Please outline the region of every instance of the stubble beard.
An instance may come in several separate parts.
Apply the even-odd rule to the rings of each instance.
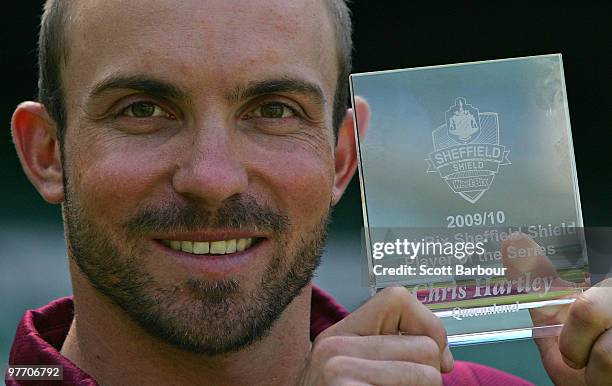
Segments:
[[[286,217],[259,205],[249,196],[229,200],[213,216],[194,205],[180,207],[166,204],[162,207],[144,209],[125,224],[125,232],[132,236],[131,240],[143,240],[142,235],[154,230],[185,231],[206,227],[239,227],[269,231],[273,234],[276,248],[264,273],[254,290],[246,290],[238,280],[210,281],[194,278],[170,285],[161,283],[147,271],[142,248],[136,243],[125,245],[123,254],[113,237],[101,227],[96,225],[66,183],[63,210],[66,233],[71,257],[94,288],[117,304],[129,317],[152,335],[186,351],[214,356],[238,351],[264,338],[285,309],[311,280],[320,260],[326,237],[330,208],[311,230],[302,233],[299,239],[290,245],[291,225]]]

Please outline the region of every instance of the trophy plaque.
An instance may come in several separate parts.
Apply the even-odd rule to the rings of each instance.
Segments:
[[[538,56],[355,74],[350,75],[351,96],[354,108],[357,103],[368,104],[368,109],[354,109],[364,227],[363,238],[369,285],[374,293],[388,286],[404,286],[444,321],[451,346],[554,335],[562,326],[533,323],[531,315],[557,307],[567,307],[590,283],[561,54]],[[368,110],[368,117],[360,117],[358,112]]]

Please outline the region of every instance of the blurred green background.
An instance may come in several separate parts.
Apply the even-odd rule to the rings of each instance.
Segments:
[[[427,6],[388,1],[353,1],[355,50],[354,71],[359,72],[561,52],[563,56],[584,217],[587,226],[610,225],[612,193],[612,180],[609,165],[611,118],[610,67],[608,4],[603,2],[582,3],[569,9],[552,2],[539,2],[537,7],[530,3],[507,5],[482,2],[430,2]],[[0,120],[3,124],[0,134],[0,154],[2,185],[0,192],[0,291],[4,305],[0,314],[0,364],[6,363],[16,326],[24,310],[41,306],[53,299],[71,293],[59,208],[45,204],[23,174],[10,139],[10,116],[20,101],[34,98],[36,93],[35,44],[41,1],[12,2],[4,6],[0,27],[2,82]],[[360,258],[361,205],[357,181],[353,180],[344,198],[335,210],[327,250],[315,281],[350,309],[354,309],[369,296],[369,289],[362,287]],[[453,350],[456,358],[483,363],[523,377],[539,385],[550,385],[532,340],[457,348]]]

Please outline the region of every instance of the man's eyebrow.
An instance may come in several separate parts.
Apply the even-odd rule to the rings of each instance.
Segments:
[[[112,75],[96,84],[90,93],[89,98],[97,98],[110,91],[120,89],[129,89],[139,91],[154,96],[175,99],[187,99],[187,93],[177,86],[168,82],[145,75]]]
[[[226,96],[229,101],[235,102],[263,95],[278,93],[293,93],[306,94],[316,104],[321,105],[325,104],[326,99],[321,88],[316,84],[304,80],[291,78],[279,78],[260,81],[249,82],[245,87],[237,87]]]

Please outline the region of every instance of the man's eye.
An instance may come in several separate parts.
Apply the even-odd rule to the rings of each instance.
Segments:
[[[163,117],[170,117],[170,114],[167,113],[161,108],[154,103],[145,101],[142,101],[133,103],[126,108],[123,113],[128,116],[138,118]]]
[[[291,117],[295,115],[292,109],[285,105],[281,103],[267,103],[260,106],[252,112],[254,117],[270,118],[275,119],[286,118]]]

